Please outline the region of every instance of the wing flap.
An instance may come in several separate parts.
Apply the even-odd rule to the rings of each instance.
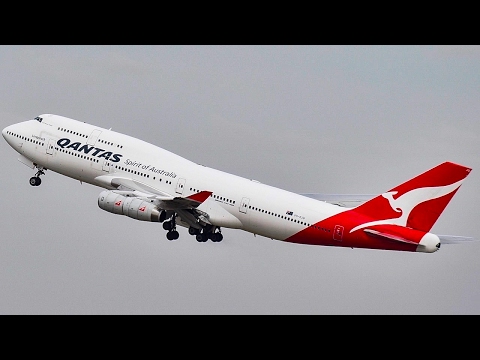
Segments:
[[[102,175],[95,178],[96,182],[105,187],[114,188],[117,193],[129,196],[142,197],[150,199],[155,199],[160,201],[160,207],[166,210],[191,209],[197,207],[211,196],[212,192],[210,191],[203,191],[184,197],[175,196],[133,179],[119,177],[108,175]]]

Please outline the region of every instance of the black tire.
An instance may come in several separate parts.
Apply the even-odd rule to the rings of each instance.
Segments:
[[[199,242],[205,242],[209,239],[208,238],[205,234],[197,234],[196,236],[196,240]]]
[[[29,182],[31,186],[39,186],[41,184],[41,180],[40,177],[34,177],[30,178]]]
[[[223,239],[223,235],[220,233],[215,233],[211,235],[211,238],[212,242],[221,242]]]
[[[190,227],[188,231],[190,235],[197,235],[199,234],[199,230],[193,227]]]
[[[170,231],[173,227],[173,225],[171,221],[166,221],[168,222],[163,222],[163,225],[162,225],[164,229],[165,230],[166,230]]]

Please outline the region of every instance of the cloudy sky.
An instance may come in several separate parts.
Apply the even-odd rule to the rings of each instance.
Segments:
[[[295,192],[341,193],[381,193],[444,161],[454,161],[474,169],[432,229],[434,233],[480,237],[478,205],[480,201],[480,48],[476,46],[0,46],[0,128],[46,113],[59,114],[141,138],[198,163]],[[2,164],[0,183],[4,191],[0,220],[0,314],[480,314],[480,241],[457,245],[445,245],[434,254],[299,245],[274,241],[237,230],[223,229],[224,239],[221,243],[199,243],[181,227],[179,241],[167,241],[162,226],[112,214],[99,209],[96,201],[101,189],[48,171],[40,187],[31,187],[28,181],[35,171],[17,161],[17,153],[1,138],[0,149]]]

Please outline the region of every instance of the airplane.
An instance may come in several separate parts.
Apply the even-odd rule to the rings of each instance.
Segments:
[[[48,170],[104,189],[98,195],[98,206],[105,211],[143,221],[162,223],[168,241],[180,238],[177,226],[183,226],[199,242],[219,242],[223,240],[222,228],[238,229],[264,237],[292,243],[327,246],[430,253],[436,252],[443,243],[455,243],[476,240],[471,237],[433,234],[430,230],[471,171],[469,167],[448,161],[438,165],[384,193],[373,195],[298,194],[198,164],[162,148],[133,137],[87,123],[54,114],[42,114],[32,119],[8,126],[2,130],[2,135],[10,146],[20,154],[17,160],[37,171],[29,181],[31,186],[40,186],[42,176]]]

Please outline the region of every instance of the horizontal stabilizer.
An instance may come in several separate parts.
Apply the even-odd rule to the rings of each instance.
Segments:
[[[468,242],[477,241],[480,240],[472,237],[459,236],[449,235],[438,235],[439,238],[442,244],[456,244]]]
[[[376,194],[333,194],[311,193],[301,193],[301,195],[321,201],[322,201],[343,207],[354,207],[359,205],[377,196]]]
[[[422,245],[418,243],[404,238],[397,235],[395,235],[370,229],[364,229],[365,233],[371,236],[378,237],[383,239],[396,241],[409,244],[418,245]]]

